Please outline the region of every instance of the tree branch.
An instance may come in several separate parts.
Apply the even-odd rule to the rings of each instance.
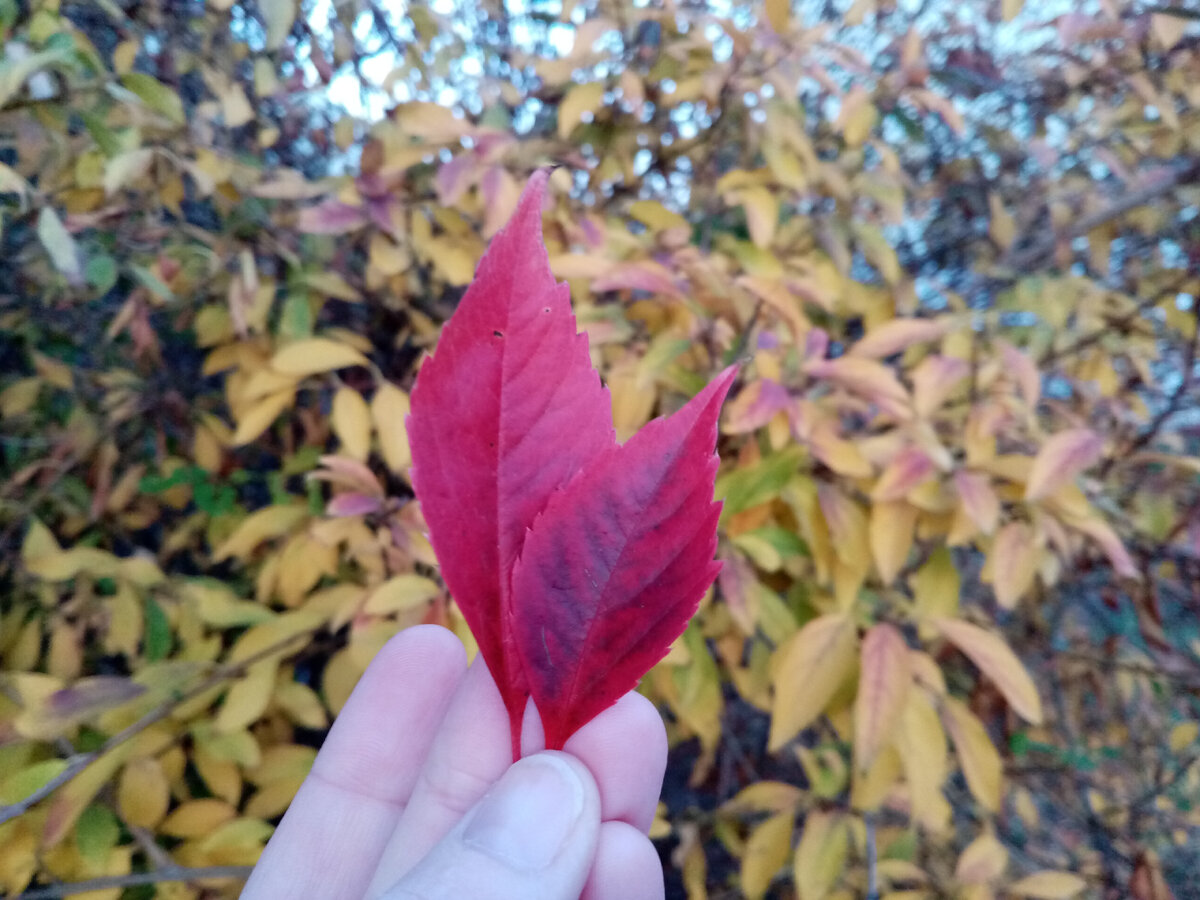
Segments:
[[[21,800],[0,808],[0,825],[23,814],[32,807],[75,778],[85,769],[101,757],[149,727],[166,718],[180,705],[200,695],[228,679],[243,676],[253,664],[280,652],[300,639],[310,637],[312,632],[301,632],[266,648],[237,664],[219,667],[191,689],[176,695],[148,712],[136,721],[106,740],[100,748],[92,752],[77,754],[69,758],[66,768],[44,785]]]
[[[244,880],[249,877],[253,867],[245,866],[219,866],[194,868],[179,866],[173,866],[148,872],[117,876],[106,876],[79,882],[69,882],[31,889],[20,894],[13,900],[48,900],[106,889],[122,888],[167,882],[180,882],[213,879],[235,879]]]
[[[1038,243],[1021,252],[1007,254],[1000,264],[1020,272],[1027,272],[1036,268],[1046,256],[1052,254],[1059,239],[1071,240],[1085,235],[1093,229],[1171,192],[1181,185],[1194,182],[1200,175],[1200,163],[1194,163],[1163,176],[1153,179],[1150,183],[1120,196],[1107,206],[1079,219],[1061,235],[1052,234],[1049,239]]]

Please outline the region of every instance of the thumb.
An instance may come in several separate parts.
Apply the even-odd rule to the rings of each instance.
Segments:
[[[587,769],[576,757],[547,750],[516,762],[438,845],[380,900],[448,900],[466,897],[487,897],[496,900],[516,900],[535,896],[547,900],[577,900],[592,868],[600,824],[599,789]]]

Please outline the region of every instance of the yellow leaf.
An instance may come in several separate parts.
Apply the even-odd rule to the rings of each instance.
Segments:
[[[896,745],[908,783],[913,818],[924,827],[936,832],[943,830],[949,822],[950,808],[942,792],[947,772],[947,754],[946,737],[936,711],[923,690],[910,690],[897,730]]]
[[[41,385],[41,379],[37,377],[29,377],[17,380],[0,392],[0,418],[7,419],[21,415],[29,411],[33,407],[37,400]]]
[[[760,900],[766,893],[776,875],[785,864],[792,853],[791,841],[793,832],[795,815],[793,811],[789,810],[772,816],[755,828],[747,839],[741,862],[741,885],[744,896],[750,900]]]
[[[779,658],[774,680],[775,684],[769,744],[772,752],[776,751],[821,714],[837,690],[853,674],[857,644],[857,635],[853,622],[846,614],[836,613],[820,617],[809,622],[778,651]]]
[[[998,688],[1014,711],[1032,724],[1041,724],[1042,711],[1036,686],[1018,658],[1000,637],[982,628],[959,619],[944,618],[936,621],[937,628],[985,674]]]
[[[722,804],[721,811],[737,814],[749,812],[766,812],[775,813],[795,810],[804,796],[804,792],[794,785],[777,781],[760,781],[749,785],[738,792],[734,797]]]
[[[1008,864],[1008,851],[991,832],[985,832],[965,848],[959,858],[956,866],[955,877],[963,885],[985,885],[1000,878]]]
[[[1169,747],[1173,753],[1178,754],[1192,745],[1200,734],[1200,724],[1194,721],[1180,722],[1171,730],[1168,742]]]
[[[877,503],[872,507],[871,526],[871,544],[881,581],[885,586],[891,584],[906,562],[916,533],[915,525],[919,511],[901,500],[888,503]]]
[[[277,659],[295,649],[300,643],[292,639],[313,631],[322,625],[328,618],[327,613],[304,609],[290,611],[271,620],[254,626],[239,636],[226,658],[227,664],[236,664],[273,648],[277,651],[255,665],[271,659]]]
[[[1010,522],[999,530],[994,540],[988,559],[993,588],[998,603],[1005,609],[1013,609],[1017,603],[1033,586],[1036,575],[1039,549],[1035,546],[1032,531],[1025,522]]]
[[[326,665],[322,677],[322,690],[326,704],[335,715],[341,711],[364,671],[348,648],[344,648],[335,653]]]
[[[318,695],[307,685],[289,679],[281,682],[277,687],[273,696],[273,704],[284,712],[292,722],[306,728],[320,730],[328,727],[328,717]]]
[[[357,390],[347,387],[341,387],[333,398],[331,419],[333,430],[340,440],[343,454],[360,462],[365,461],[370,451],[371,423],[369,409],[366,402]]]
[[[225,801],[212,798],[203,798],[188,801],[173,811],[162,823],[159,829],[160,833],[172,837],[183,838],[202,837],[212,832],[219,826],[234,819],[237,813],[235,808]]]
[[[156,828],[167,813],[170,802],[169,782],[158,759],[142,757],[130,761],[123,770],[117,788],[117,802],[123,819],[131,825],[152,829]]]
[[[240,415],[231,442],[234,446],[241,446],[257,439],[274,421],[281,414],[293,404],[296,392],[294,388],[288,388],[272,394],[257,401]]]
[[[960,576],[949,551],[945,548],[939,548],[932,553],[927,561],[912,576],[909,581],[915,603],[915,612],[922,618],[950,617],[957,613],[960,596]]]
[[[215,719],[215,728],[218,733],[229,734],[240,731],[257,721],[263,714],[268,706],[275,683],[277,661],[269,660],[251,666],[248,674],[234,682],[227,693]]]
[[[1008,892],[1035,900],[1069,900],[1086,890],[1087,883],[1081,876],[1066,872],[1044,870],[1029,875],[1008,886]]]
[[[1007,250],[1012,244],[1016,236],[1016,224],[1013,217],[1004,206],[1002,199],[996,193],[990,193],[988,197],[990,215],[989,234],[995,244],[1002,250]]]
[[[953,743],[970,791],[984,808],[991,812],[998,811],[1000,804],[1002,773],[1002,762],[983,724],[964,704],[948,696],[944,702],[944,723]]]
[[[805,366],[805,371],[813,378],[829,381],[889,409],[904,408],[908,401],[908,392],[888,367],[874,360],[846,356],[833,359],[813,361]]]
[[[266,36],[266,49],[275,50],[282,46],[288,35],[294,23],[297,10],[297,0],[259,0],[259,10],[263,14]]]
[[[327,338],[312,338],[292,343],[277,351],[271,361],[271,367],[277,372],[288,375],[303,376],[326,372],[357,365],[367,365],[368,361],[364,355],[354,348]]]
[[[370,404],[371,415],[379,438],[380,450],[388,467],[395,473],[404,474],[412,462],[406,425],[406,419],[410,410],[410,399],[408,394],[385,381],[377,390]]]
[[[214,562],[220,562],[231,557],[244,560],[264,541],[283,535],[308,518],[309,514],[306,507],[295,504],[271,506],[255,512],[242,521],[234,531],[214,552]]]
[[[652,384],[646,385],[636,366],[620,363],[610,369],[606,379],[610,394],[615,430],[618,441],[624,442],[646,423],[652,415],[657,398]]]
[[[743,206],[751,239],[756,246],[766,249],[771,245],[778,224],[779,214],[778,200],[766,187],[751,187],[737,193],[736,200]]]
[[[440,589],[436,583],[427,578],[412,574],[404,574],[393,577],[374,590],[363,607],[364,612],[373,615],[383,615],[410,610],[423,606],[440,594]]]
[[[239,804],[244,786],[239,765],[232,760],[219,758],[206,751],[202,746],[197,745],[193,758],[194,766],[213,796],[235,805]]]
[[[1095,464],[1101,457],[1103,449],[1103,438],[1089,429],[1071,429],[1052,436],[1040,450],[1034,460],[1025,489],[1025,499],[1029,501],[1041,499],[1071,481],[1084,470]]]
[[[155,152],[154,148],[141,148],[121,153],[107,161],[104,176],[104,188],[107,195],[111,195],[130,185],[139,178],[146,174],[153,160]]]
[[[845,821],[837,813],[814,811],[807,815],[803,824],[803,832],[794,857],[793,872],[794,883],[800,900],[823,900],[830,892],[846,864],[849,842],[849,836]]]
[[[42,353],[34,352],[32,356],[35,370],[38,376],[51,385],[66,391],[74,391],[74,381],[71,367],[61,361]]]
[[[781,36],[787,35],[791,10],[791,0],[766,0],[765,9],[767,20],[773,30]]]
[[[558,134],[561,139],[567,139],[576,126],[582,121],[585,115],[592,114],[598,109],[603,101],[605,90],[604,84],[600,82],[592,82],[573,86],[560,101],[558,108]]]
[[[431,143],[445,143],[457,140],[471,131],[470,122],[464,118],[456,116],[451,108],[431,102],[410,102],[398,106],[393,113],[402,135],[420,138]]]
[[[673,229],[684,229],[690,232],[691,226],[685,218],[677,213],[667,209],[659,201],[639,200],[630,204],[629,213],[632,217],[641,222],[654,232],[658,232]]]
[[[854,748],[859,771],[870,767],[878,754],[890,741],[897,722],[904,709],[911,680],[908,646],[902,634],[892,625],[880,622],[868,630],[863,639],[860,656],[860,676],[855,707],[855,727]]]
[[[1015,18],[1021,11],[1024,4],[1024,0],[1001,0],[1002,4],[1002,18],[1005,22],[1010,21]]]
[[[842,98],[841,110],[834,125],[835,129],[841,132],[848,146],[856,147],[864,143],[869,136],[877,120],[877,113],[869,94],[861,87],[856,86]]]
[[[388,277],[401,273],[411,267],[412,261],[408,248],[395,242],[380,231],[372,235],[369,247],[369,266],[379,274]]]
[[[851,356],[874,359],[882,359],[903,351],[912,345],[937,340],[944,336],[951,323],[945,319],[919,318],[901,318],[888,321],[872,329],[861,339],[853,344],[847,353]]]
[[[235,393],[238,405],[235,409],[236,413],[243,414],[247,408],[257,401],[269,395],[295,390],[299,380],[297,376],[278,373],[268,368],[264,368],[253,372]]]

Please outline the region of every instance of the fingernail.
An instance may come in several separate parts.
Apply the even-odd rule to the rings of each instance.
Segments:
[[[578,776],[565,761],[551,755],[536,755],[516,762],[502,777],[484,798],[464,832],[463,839],[466,844],[515,868],[527,870],[542,870],[549,864],[563,847],[583,809],[584,791]]]

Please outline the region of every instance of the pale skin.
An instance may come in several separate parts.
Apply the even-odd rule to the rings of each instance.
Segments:
[[[561,900],[661,900],[664,892],[660,860],[646,834],[653,818],[665,769],[667,745],[662,719],[649,701],[633,692],[578,731],[560,752],[544,751],[541,725],[533,705],[527,709],[522,739],[523,761],[512,765],[508,719],[496,685],[480,660],[468,667],[464,649],[453,633],[436,626],[421,626],[401,632],[380,651],[335,722],[308,776],[243,891],[243,900],[303,897],[318,900],[444,900],[460,897]]]

